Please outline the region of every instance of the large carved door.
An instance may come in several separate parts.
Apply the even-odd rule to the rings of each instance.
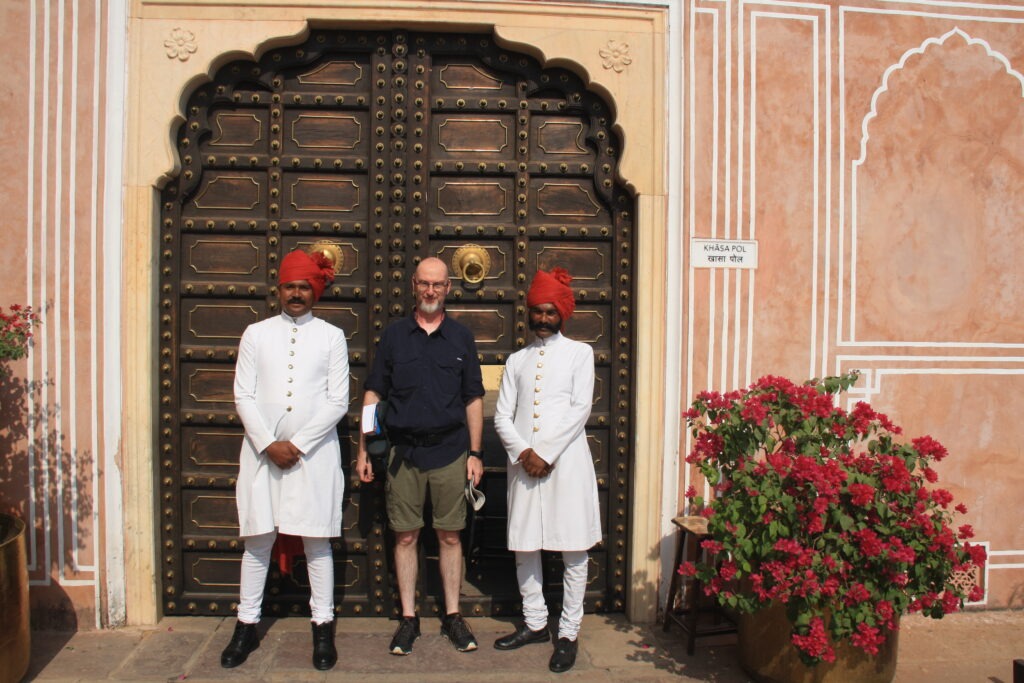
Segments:
[[[487,384],[485,443],[487,505],[465,534],[467,553],[464,614],[510,613],[519,601],[511,556],[505,549],[505,461],[491,421],[502,363],[529,339],[524,294],[534,270],[562,265],[573,273],[578,307],[566,334],[594,345],[597,367],[594,409],[587,429],[599,479],[604,538],[592,554],[587,610],[621,611],[625,600],[632,401],[632,291],[633,201],[615,179],[621,143],[612,129],[612,110],[570,71],[541,68],[533,58],[501,48],[487,35],[313,30],[305,43],[225,65],[188,97],[185,120],[175,135],[182,171],[163,191],[159,231],[159,340],[158,469],[162,605],[165,614],[230,614],[237,599],[240,552],[233,488],[242,431],[232,402],[233,365],[240,336],[246,325],[276,313],[277,265],[293,248],[324,248],[334,255],[337,275],[315,312],[343,328],[349,341],[352,407],[340,427],[346,475],[355,450],[362,385],[382,330],[391,320],[410,313],[409,276],[420,259],[435,254],[453,266],[448,311],[475,332]],[[360,486],[348,476],[343,537],[334,541],[338,615],[393,615],[397,604],[380,486]],[[272,569],[267,592],[267,614],[308,613],[305,568],[300,560],[291,577]],[[420,609],[435,612],[440,591],[427,532]],[[560,588],[560,560],[549,557],[551,591]]]

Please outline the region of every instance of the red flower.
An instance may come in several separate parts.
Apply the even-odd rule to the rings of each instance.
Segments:
[[[951,493],[944,489],[937,489],[932,492],[932,499],[942,507],[946,509],[953,499]]]
[[[826,662],[835,662],[835,653],[830,643],[821,617],[813,617],[806,635],[795,633],[790,637],[793,644],[812,658],[820,659]]]
[[[867,484],[850,484],[848,488],[851,495],[852,504],[859,506],[864,507],[871,505],[874,499],[874,488]]]
[[[852,535],[858,540],[861,551],[866,557],[875,557],[882,553],[883,545],[875,532],[869,529],[861,529]]]
[[[720,573],[721,578],[727,581],[732,579],[737,574],[737,567],[735,562],[726,560],[721,564]]]
[[[860,583],[854,583],[848,590],[844,599],[847,604],[852,606],[866,601],[870,599],[870,593],[864,585]]]
[[[912,440],[912,444],[915,450],[922,456],[926,458],[931,458],[937,461],[941,461],[948,453],[946,449],[937,441],[930,436],[926,435]]]
[[[979,545],[974,545],[969,542],[964,542],[964,549],[970,557],[972,562],[979,567],[983,566],[987,558],[987,553],[984,547]]]
[[[706,551],[712,554],[717,554],[721,552],[723,547],[721,543],[715,540],[707,539],[701,542],[701,547]]]
[[[859,623],[856,628],[856,632],[852,634],[850,639],[852,644],[860,648],[870,655],[877,655],[879,651],[879,646],[884,643],[885,637],[878,629],[865,623]]]

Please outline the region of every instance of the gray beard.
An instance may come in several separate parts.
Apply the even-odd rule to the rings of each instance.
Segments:
[[[439,302],[430,303],[424,302],[420,302],[418,305],[418,309],[423,313],[429,315],[437,313],[441,308],[441,303]]]

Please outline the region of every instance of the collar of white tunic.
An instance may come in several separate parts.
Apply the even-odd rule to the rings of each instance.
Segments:
[[[534,345],[541,347],[545,347],[555,345],[565,338],[560,333],[556,333],[546,338],[535,338]]]
[[[314,317],[311,311],[297,318],[294,318],[282,312],[281,315],[282,320],[288,324],[303,325],[313,320]]]

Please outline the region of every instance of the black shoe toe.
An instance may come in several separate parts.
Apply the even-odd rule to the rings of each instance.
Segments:
[[[249,654],[259,647],[259,638],[255,624],[248,624],[238,621],[236,624],[232,639],[221,655],[221,664],[223,668],[234,668],[245,662]]]
[[[577,656],[578,644],[576,640],[570,640],[566,638],[559,638],[556,644],[554,653],[553,653],[549,662],[549,670],[555,673],[561,673],[567,671],[573,667]]]
[[[312,624],[313,644],[312,662],[315,668],[322,671],[332,669],[338,660],[337,652],[334,640],[335,630],[335,621],[322,624]]]
[[[500,638],[495,641],[494,645],[495,649],[502,650],[513,650],[529,644],[547,642],[551,639],[547,627],[534,632],[524,623],[518,626],[515,632]]]

